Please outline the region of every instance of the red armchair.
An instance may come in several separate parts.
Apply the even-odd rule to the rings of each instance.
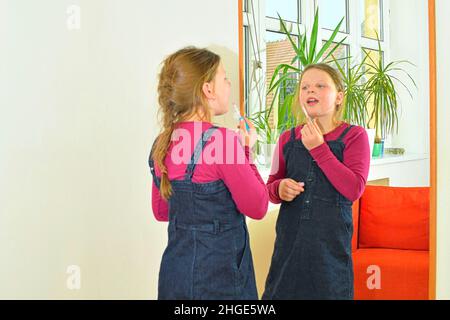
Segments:
[[[418,299],[423,300],[428,299],[429,237],[429,188],[424,187],[412,188],[373,186],[368,186],[360,200],[355,202],[353,206],[354,233],[353,238],[354,286],[356,300],[364,300],[381,299],[386,300],[397,299],[401,300]]]

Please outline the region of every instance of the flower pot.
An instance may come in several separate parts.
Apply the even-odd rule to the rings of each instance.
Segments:
[[[276,146],[276,144],[272,144],[262,143],[260,144],[261,150],[261,155],[259,163],[265,167],[270,169],[274,151]]]
[[[366,131],[368,136],[370,151],[370,155],[372,156],[373,154],[376,131],[375,129],[367,129],[366,127]]]
[[[373,158],[379,158],[383,157],[384,153],[384,140],[382,140],[382,141],[378,143],[374,143],[374,147],[372,155]]]

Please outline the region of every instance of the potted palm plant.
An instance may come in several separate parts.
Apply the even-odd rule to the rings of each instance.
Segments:
[[[363,81],[367,73],[366,68],[364,68],[368,55],[366,54],[362,61],[351,64],[349,56],[348,61],[349,67],[347,70],[333,55],[333,60],[344,82],[345,88],[343,118],[348,123],[356,124],[365,128],[369,139],[370,150],[370,154],[372,154],[374,146],[374,142],[376,131],[368,126],[367,92]]]
[[[276,93],[285,98],[278,103],[278,108],[275,109],[273,104],[267,109],[255,113],[252,120],[258,133],[259,138],[257,147],[260,153],[263,157],[262,164],[270,166],[273,152],[280,134],[284,131],[296,126],[297,121],[292,109],[293,95],[287,94],[287,88],[289,87],[285,82],[285,86]],[[274,109],[276,113],[275,118],[276,124],[272,126],[271,116],[274,112]],[[288,83],[288,80],[284,81]]]
[[[397,61],[393,61],[384,66],[380,40],[376,33],[378,44],[378,59],[373,59],[368,52],[364,49],[367,59],[365,63],[367,70],[366,74],[368,78],[364,86],[367,96],[367,101],[374,105],[369,117],[368,124],[372,124],[376,131],[373,155],[375,157],[383,156],[384,152],[384,140],[387,135],[394,132],[398,133],[398,92],[395,83],[398,83],[405,87],[412,99],[412,94],[408,87],[393,73],[395,72],[405,74],[411,81],[413,85],[417,88],[417,86],[410,74],[401,67],[402,64],[409,64],[414,65],[410,62],[405,60]]]
[[[294,51],[295,55],[290,64],[278,64],[273,74],[266,95],[273,94],[273,100],[269,107],[264,110],[254,113],[251,118],[254,122],[260,137],[258,150],[265,152],[265,162],[270,163],[271,153],[279,136],[282,132],[295,126],[304,119],[304,115],[293,108],[298,92],[287,92],[288,82],[291,87],[298,88],[298,80],[302,71],[307,65],[322,62],[328,63],[334,62],[342,76],[346,88],[343,117],[347,122],[357,124],[367,129],[372,156],[377,157],[383,154],[383,140],[388,134],[398,130],[398,92],[394,83],[398,82],[406,88],[412,98],[411,92],[403,82],[392,73],[397,72],[405,73],[416,87],[416,83],[409,73],[400,67],[402,63],[412,64],[407,61],[392,61],[384,67],[380,40],[377,33],[378,49],[378,60],[374,60],[364,48],[365,55],[362,61],[346,68],[339,63],[340,60],[351,60],[348,56],[337,60],[333,54],[342,44],[346,38],[335,44],[334,41],[344,20],[344,17],[335,28],[330,38],[318,49],[319,12],[317,8],[313,25],[309,37],[298,30],[298,42],[294,41],[282,18],[278,15],[281,29],[288,39]],[[274,112],[276,116],[276,123],[272,126],[270,120]],[[369,112],[367,106],[371,102],[374,108]]]
[[[346,121],[357,124],[365,128],[368,132],[371,153],[373,157],[379,157],[383,156],[384,150],[384,139],[388,133],[398,132],[398,93],[395,84],[397,82],[404,86],[412,98],[411,92],[408,88],[393,72],[401,72],[407,75],[413,84],[417,87],[415,82],[411,75],[403,69],[400,65],[405,63],[412,64],[407,61],[394,61],[384,66],[383,61],[380,41],[377,33],[378,49],[378,60],[373,59],[368,52],[364,49],[365,56],[361,62],[350,67],[347,73],[337,60],[333,56],[334,61],[340,72],[346,86],[343,117]],[[367,107],[371,103],[373,107],[370,113]]]
[[[254,123],[260,138],[258,142],[258,150],[264,153],[264,162],[270,164],[271,154],[278,139],[280,134],[284,131],[296,126],[298,122],[304,120],[304,115],[297,110],[293,110],[293,106],[297,95],[298,81],[302,71],[307,65],[325,61],[330,58],[345,40],[345,38],[336,44],[334,42],[344,20],[343,17],[335,28],[330,38],[319,48],[320,39],[318,38],[319,24],[319,11],[317,8],[310,35],[300,32],[298,24],[298,41],[294,41],[292,36],[283,20],[279,14],[280,30],[285,34],[291,45],[295,53],[295,55],[290,64],[280,64],[276,67],[272,76],[270,82],[266,95],[273,94],[272,104],[263,110],[254,113],[250,118]],[[271,123],[271,119],[275,119],[275,123]],[[295,88],[295,90],[288,90],[288,88]]]

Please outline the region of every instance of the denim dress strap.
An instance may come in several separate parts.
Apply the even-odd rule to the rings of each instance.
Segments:
[[[351,125],[345,129],[342,134],[338,137],[337,141],[342,142],[343,140],[343,139],[350,130],[353,126],[354,128],[354,125]]]
[[[354,125],[351,125],[345,129],[342,134],[338,137],[337,141],[342,141],[343,139],[352,127],[354,127]],[[295,127],[290,130],[290,133],[291,131],[290,138],[291,140],[295,140],[296,138],[295,129],[296,129]]]
[[[295,137],[296,139],[295,134],[295,127],[291,129],[291,133],[290,137],[291,141],[295,141]]]
[[[209,140],[217,128],[218,130],[218,128],[214,126],[202,133],[202,136],[200,140],[195,147],[193,154],[192,154],[190,162],[187,167],[185,175],[185,181],[191,181],[196,165],[206,144]]]

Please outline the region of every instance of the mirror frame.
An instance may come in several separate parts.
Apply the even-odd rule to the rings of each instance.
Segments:
[[[428,0],[428,14],[429,36],[429,71],[430,91],[429,95],[430,107],[430,195],[429,228],[429,283],[428,281],[429,300],[436,300],[436,219],[437,197],[437,145],[436,141],[437,133],[437,89],[436,84],[437,80],[436,73],[436,0]],[[238,39],[239,47],[238,51],[239,59],[239,96],[241,113],[244,114],[244,54],[243,50],[244,46],[243,39],[243,0],[238,0]]]

